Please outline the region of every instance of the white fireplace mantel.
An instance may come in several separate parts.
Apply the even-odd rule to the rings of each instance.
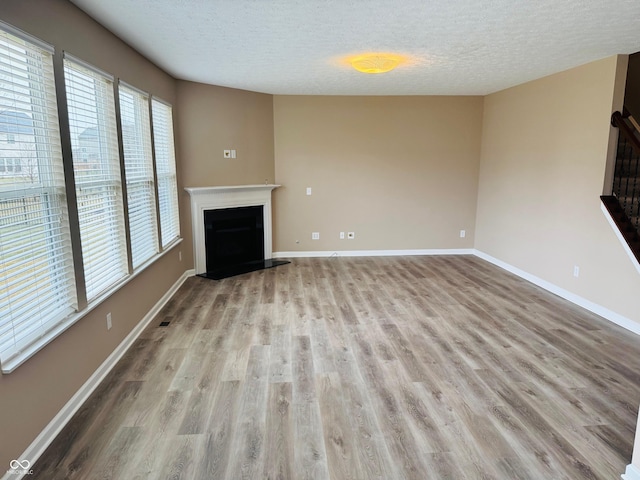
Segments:
[[[266,184],[259,185],[220,186],[184,188],[191,196],[191,217],[193,238],[195,274],[206,273],[206,262],[204,216],[205,210],[251,206],[263,206],[264,235],[264,249],[265,259],[272,259],[272,238],[271,191],[281,185]]]

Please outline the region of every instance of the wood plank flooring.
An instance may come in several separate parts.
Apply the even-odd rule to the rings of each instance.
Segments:
[[[218,281],[190,277],[33,467],[34,479],[294,479],[298,480],[431,479],[617,479],[630,461],[640,395],[640,338],[472,256],[296,259],[292,264]]]

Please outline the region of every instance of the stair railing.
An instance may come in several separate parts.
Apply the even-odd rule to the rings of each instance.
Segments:
[[[611,124],[619,129],[619,135],[613,183],[612,194],[617,198],[629,221],[636,231],[640,233],[640,133],[634,128],[633,123],[627,121],[621,112],[617,111],[612,114]],[[629,117],[628,112],[625,111],[626,117]]]

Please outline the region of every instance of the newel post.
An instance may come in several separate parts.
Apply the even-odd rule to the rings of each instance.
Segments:
[[[636,430],[634,446],[631,464],[627,466],[625,473],[622,475],[622,479],[627,480],[640,480],[640,411],[639,413],[638,420],[638,424]]]

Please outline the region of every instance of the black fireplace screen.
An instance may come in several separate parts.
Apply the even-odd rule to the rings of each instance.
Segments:
[[[263,206],[250,206],[233,208],[209,210],[204,212],[205,232],[206,263],[208,272],[235,265],[264,260],[264,239]]]

